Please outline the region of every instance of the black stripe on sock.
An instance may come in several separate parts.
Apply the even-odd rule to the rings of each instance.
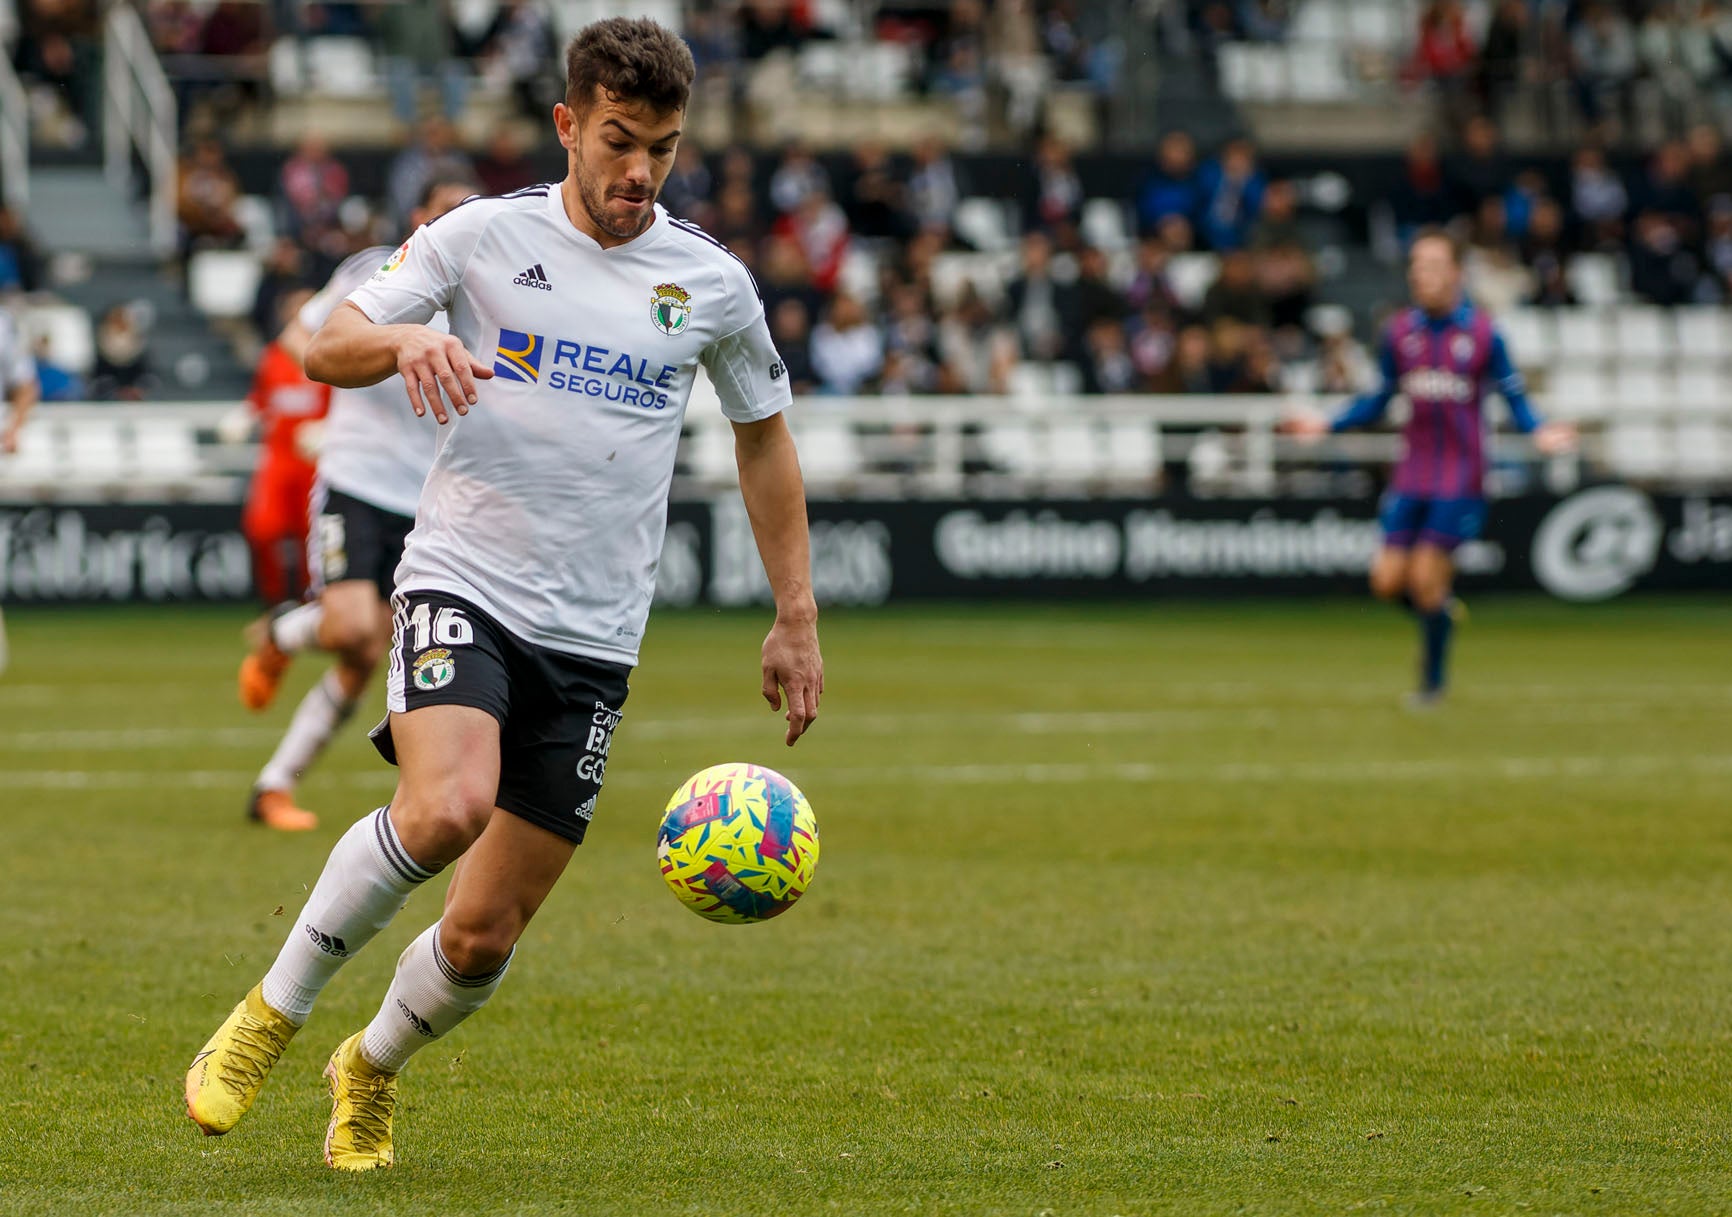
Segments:
[[[467,988],[481,988],[495,983],[507,969],[515,953],[515,947],[498,967],[485,975],[471,976],[461,973],[447,960],[439,946],[437,932],[434,933],[432,943],[435,960],[444,978],[455,986]]]
[[[386,859],[405,881],[418,884],[431,879],[436,872],[426,870],[412,860],[399,842],[388,821],[388,806],[379,809],[375,814],[375,834]]]

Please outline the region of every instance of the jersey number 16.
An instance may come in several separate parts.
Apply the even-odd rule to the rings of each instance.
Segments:
[[[415,632],[412,647],[416,651],[427,649],[434,642],[447,646],[464,645],[473,642],[473,627],[458,608],[444,606],[433,616],[428,604],[424,602],[415,607],[408,620]]]

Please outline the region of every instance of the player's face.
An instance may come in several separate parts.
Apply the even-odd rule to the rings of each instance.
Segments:
[[[1415,304],[1427,312],[1441,314],[1455,307],[1460,298],[1461,276],[1452,251],[1445,241],[1426,238],[1412,248],[1409,272],[1409,285]]]
[[[652,220],[654,203],[673,164],[684,116],[683,111],[659,112],[644,103],[611,99],[599,89],[589,108],[579,115],[561,103],[554,110],[561,143],[567,148],[580,199],[590,221],[605,236],[623,241],[638,236]]]

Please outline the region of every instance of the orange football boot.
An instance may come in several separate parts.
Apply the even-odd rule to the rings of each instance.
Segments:
[[[244,707],[255,712],[263,711],[274,701],[293,656],[277,647],[271,635],[271,624],[277,613],[266,613],[245,628],[244,637],[251,649],[240,665],[238,680],[239,698]]]
[[[248,818],[276,831],[289,832],[311,831],[317,828],[319,822],[316,814],[296,806],[291,794],[287,791],[254,789],[248,808]]]

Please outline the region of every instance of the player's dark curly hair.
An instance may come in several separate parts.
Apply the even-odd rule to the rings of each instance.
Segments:
[[[686,108],[696,70],[690,50],[678,35],[653,20],[613,17],[592,23],[579,32],[570,43],[566,55],[566,105],[581,114],[594,102],[596,85],[612,100],[645,103],[660,114]]]

